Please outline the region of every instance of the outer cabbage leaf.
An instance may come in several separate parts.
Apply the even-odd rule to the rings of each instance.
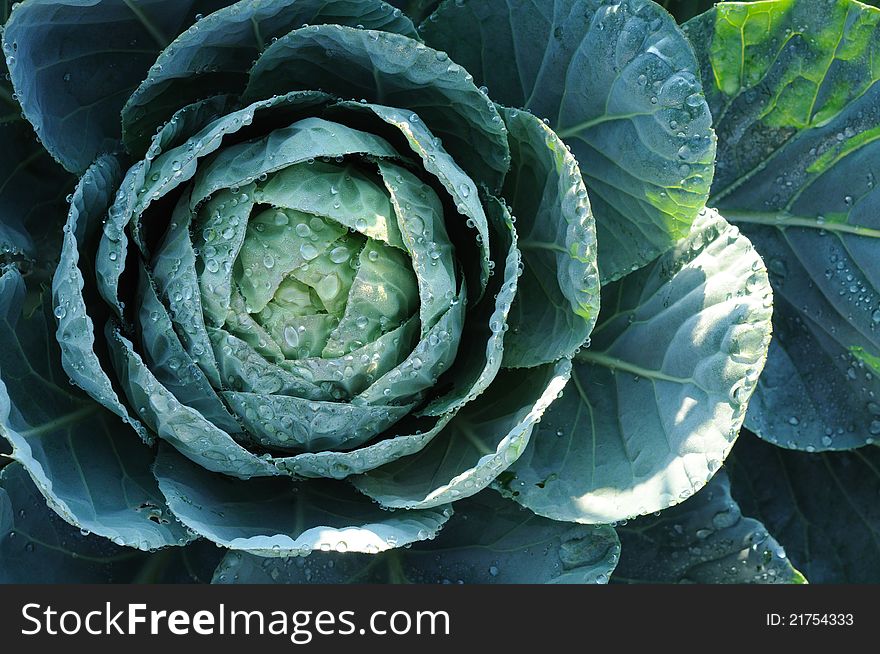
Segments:
[[[511,211],[517,222],[518,246],[522,255],[523,271],[518,282],[518,292],[508,317],[509,331],[505,338],[504,365],[527,367],[549,362],[571,355],[586,341],[595,323],[599,309],[599,281],[595,227],[586,190],[577,162],[559,138],[541,121],[529,112],[499,108],[508,129],[512,155],[512,166],[506,177],[502,195],[511,205]]]
[[[757,520],[744,516],[730,493],[730,483],[723,469],[701,491],[685,502],[656,516],[643,517],[618,528],[622,546],[622,556],[612,581],[631,583],[754,583],[761,584],[784,583],[806,583],[804,576],[793,567],[782,547]]]
[[[492,100],[511,107],[522,108],[548,120],[551,127],[571,147],[586,182],[597,223],[600,271],[604,280],[613,280],[651,261],[685,235],[707,197],[712,178],[715,143],[709,112],[697,77],[699,68],[690,46],[671,17],[652,1],[564,0],[525,3],[508,0],[470,0],[466,2],[446,2],[423,24],[422,35],[430,46],[446,50],[451,58],[474,76],[475,83],[485,85]]]
[[[98,353],[104,351],[100,344],[96,345],[94,320],[85,296],[93,297],[94,281],[102,272],[93,270],[93,263],[85,254],[88,250],[85,244],[93,242],[112,197],[114,188],[120,181],[121,173],[118,161],[114,157],[105,156],[98,159],[84,174],[70,200],[70,208],[64,229],[60,260],[54,272],[52,283],[53,312],[57,322],[55,337],[60,348],[60,363],[72,383],[84,390],[89,396],[130,424],[146,443],[152,439],[139,421],[131,417],[128,409],[119,399],[111,380],[106,373]]]
[[[880,154],[880,10],[849,0],[802,2],[769,0],[755,3],[725,3],[686,24],[687,31],[697,49],[720,143],[711,203],[748,235],[767,263],[775,295],[774,333],[767,370],[761,379],[745,423],[751,430],[783,447],[812,451],[850,449],[872,441],[880,431],[875,395],[880,392],[880,270],[877,254],[880,239],[880,189],[874,164]]]
[[[51,154],[70,172],[83,173],[99,154],[114,150],[121,134],[119,113],[129,95],[146,76],[149,68],[171,39],[193,22],[197,14],[209,13],[228,4],[228,0],[32,0],[14,5],[3,35],[3,51],[22,110]]]
[[[710,209],[699,216],[690,236],[654,263],[603,289],[602,311],[589,348],[576,355],[571,384],[547,412],[527,450],[500,481],[500,487],[534,512],[554,519],[590,523],[607,523],[657,511],[682,501],[700,489],[720,467],[739,431],[749,398],[763,366],[770,337],[771,294],[764,265],[746,238]]]
[[[264,559],[237,552],[228,553],[215,572],[214,583],[466,583],[491,584],[524,583],[606,583],[620,555],[620,549],[614,529],[606,525],[597,526],[569,525],[541,518],[489,490],[455,504],[456,514],[435,540],[371,556],[317,552],[305,559]]]
[[[180,33],[159,55],[146,77],[128,99],[122,112],[123,134],[128,151],[141,154],[145,151],[156,128],[166,122],[179,107],[214,94],[238,94],[244,90],[251,65],[272,42],[304,24],[318,25],[328,23],[388,31],[418,38],[410,20],[380,0],[242,0],[210,14]]]
[[[442,393],[419,411],[420,414],[436,416],[449,415],[483,393],[493,381],[502,365],[504,341],[508,331],[508,319],[512,304],[517,294],[521,263],[521,254],[517,245],[517,236],[512,217],[504,203],[498,199],[490,196],[485,199],[488,226],[491,230],[490,249],[491,260],[496,263],[496,273],[488,279],[487,291],[477,304],[469,306],[454,368],[438,382],[437,387]]]
[[[14,263],[26,274],[30,285],[35,286],[47,282],[57,261],[61,240],[61,225],[65,214],[64,199],[73,189],[76,180],[56,164],[36,140],[32,128],[23,120],[4,121],[0,115],[0,148],[5,155],[0,160],[0,265]],[[2,107],[3,91],[0,87],[0,107]]]
[[[880,492],[880,449],[874,445],[849,452],[807,453],[787,451],[757,439],[751,434],[743,433],[725,466],[729,471],[733,496],[746,513],[760,519],[784,547],[793,564],[813,583],[880,583],[880,509],[876,500]]]
[[[450,507],[419,511],[386,512],[356,493],[344,482],[311,480],[299,485],[286,480],[266,479],[236,480],[210,472],[180,456],[162,443],[157,457],[154,472],[171,509],[180,521],[199,534],[223,547],[269,557],[305,556],[316,550],[374,553],[433,537],[452,514]]]
[[[293,90],[319,89],[345,99],[354,98],[414,113],[435,135],[443,140],[443,147],[476,182],[485,184],[493,191],[499,186],[510,162],[505,129],[492,101],[476,87],[468,73],[458,65],[440,57],[438,53],[404,36],[381,31],[353,29],[345,26],[317,25],[292,31],[267,48],[254,65],[244,98],[254,100]]]
[[[104,538],[90,534],[67,523],[51,510],[21,464],[13,463],[0,471],[0,583],[207,583],[223,554],[214,545],[205,541],[197,541],[185,547],[169,548],[150,554],[114,544]]]
[[[13,457],[25,467],[51,508],[72,525],[110,539],[116,543],[146,550],[169,545],[184,545],[192,538],[169,512],[150,469],[154,455],[120,419],[96,402],[72,389],[60,364],[61,356],[52,331],[51,305],[47,302],[30,316],[19,317],[24,296],[24,286],[18,271],[10,268],[0,278],[0,341],[5,345],[0,352],[0,432],[13,446]]]
[[[419,452],[352,479],[356,488],[385,507],[415,509],[429,508],[470,496],[487,487],[521,455],[541,418],[562,390],[571,375],[570,359],[563,359],[556,363],[529,369],[510,369],[500,372],[485,392],[465,405],[449,423],[441,434]]]
[[[14,463],[4,467],[0,473],[0,583],[101,583],[124,582],[134,579],[147,556],[136,549],[121,547],[103,538],[92,537],[67,523],[51,510],[21,464]]]

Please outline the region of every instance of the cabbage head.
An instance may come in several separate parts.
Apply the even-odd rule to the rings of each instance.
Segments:
[[[680,504],[713,480],[710,500],[731,507],[727,480],[716,474],[734,444],[768,353],[772,297],[765,265],[747,238],[706,205],[715,168],[716,139],[695,52],[671,15],[650,0],[455,0],[390,4],[375,0],[28,0],[5,9],[3,48],[11,82],[0,88],[8,113],[0,128],[6,159],[0,171],[0,432],[8,443],[0,501],[1,569],[7,579],[83,580],[140,579],[246,581],[385,580],[507,582],[606,582],[621,556],[615,525]]]

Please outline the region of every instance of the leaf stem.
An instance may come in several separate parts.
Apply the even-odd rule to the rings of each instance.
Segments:
[[[164,50],[170,42],[168,38],[159,31],[159,30],[147,16],[139,6],[130,0],[122,0],[129,9],[138,19],[157,44],[161,50]]]

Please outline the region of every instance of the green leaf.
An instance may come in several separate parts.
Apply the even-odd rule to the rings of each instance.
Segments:
[[[334,401],[322,402],[283,395],[270,395],[225,391],[221,394],[255,439],[266,447],[274,449],[315,452],[323,450],[348,449],[360,446],[401,419],[410,412],[414,404],[399,406],[373,406]]]
[[[332,244],[347,233],[345,228],[331,221],[316,220],[314,215],[293,210],[279,211],[270,209],[253,216],[235,216],[233,220],[246,224],[246,232],[239,256],[233,267],[233,276],[245,302],[246,313],[255,313],[263,311],[279,290],[286,277],[291,273],[324,253],[329,253]],[[308,229],[310,225],[321,225],[321,230],[313,229],[312,237],[315,241],[302,239],[298,235],[298,230]],[[349,281],[337,278],[337,291],[344,294],[343,281]],[[318,307],[314,307],[312,313],[317,313]],[[300,247],[290,247],[298,243]]]
[[[120,547],[103,538],[92,537],[67,523],[48,507],[44,498],[36,488],[23,466],[15,463],[4,467],[0,473],[0,584],[19,583],[102,583],[123,582],[133,580],[147,556],[136,549]]]
[[[418,38],[410,20],[379,0],[295,0],[245,0],[233,3],[203,18],[178,35],[159,55],[146,78],[129,98],[122,111],[123,137],[130,152],[140,154],[144,152],[157,127],[166,122],[179,107],[213,94],[241,92],[247,84],[248,72],[253,63],[272,42],[304,24],[340,24],[399,33],[412,38]]]
[[[456,360],[465,321],[466,287],[463,285],[455,303],[443,314],[439,320],[425,335],[399,365],[380,377],[351,401],[356,404],[387,406],[413,401],[420,393],[435,388],[440,374],[449,369]]]
[[[271,394],[277,393],[315,400],[335,400],[330,393],[310,381],[304,376],[267,361],[259,352],[244,341],[223,330],[210,328],[209,333],[212,347],[218,363],[220,377],[224,387],[246,392]]]
[[[237,290],[231,296],[231,303],[230,310],[226,318],[225,329],[248,344],[263,357],[272,362],[282,362],[284,358],[283,350],[266,329],[252,316],[247,311],[247,303]]]
[[[505,180],[502,196],[510,203],[518,234],[518,246],[522,254],[523,272],[518,283],[518,292],[508,319],[510,330],[505,339],[504,366],[528,367],[570,356],[586,341],[595,323],[599,310],[599,283],[595,227],[586,190],[576,161],[556,134],[533,115],[525,111],[498,108],[508,128],[512,157],[512,166]]]
[[[172,393],[182,403],[192,408],[219,428],[231,433],[239,433],[241,429],[211,386],[209,380],[186,351],[175,331],[167,310],[159,300],[148,274],[141,264],[137,297],[138,317],[137,323],[144,363],[163,387]]]
[[[490,243],[491,261],[496,263],[497,273],[488,280],[487,291],[475,305],[468,308],[455,363],[448,373],[439,380],[436,389],[442,393],[420,410],[420,414],[437,416],[457,409],[478,396],[492,383],[502,364],[504,340],[507,333],[509,312],[516,296],[521,265],[521,254],[517,246],[517,234],[508,209],[499,199],[489,196],[485,200],[488,223],[492,236]]]
[[[698,493],[680,505],[669,509],[656,517],[643,517],[617,529],[623,551],[611,581],[630,583],[653,583],[804,584],[807,580],[789,561],[784,550],[759,521],[742,515],[740,508],[731,497],[728,475],[722,470]]]
[[[159,450],[154,471],[172,511],[190,529],[223,547],[269,557],[305,556],[316,550],[374,553],[433,537],[453,512],[448,507],[423,511],[400,511],[389,513],[355,493],[344,482],[311,480],[299,486],[289,481],[266,479],[236,480],[209,472],[177,455],[163,444]]]
[[[291,32],[267,48],[254,65],[245,95],[245,100],[256,100],[292,90],[320,89],[341,98],[363,98],[369,102],[398,108],[402,111],[414,112],[444,144],[444,148],[473,179],[494,189],[499,186],[510,161],[504,126],[493,104],[473,83],[464,69],[414,40],[397,34],[329,25],[316,25]]]
[[[418,287],[410,259],[402,252],[370,239],[359,253],[359,266],[350,288],[343,316],[331,334],[321,356],[328,357],[341,357],[373,340],[389,329],[393,329],[405,322],[418,311],[419,301]]]
[[[758,3],[725,3],[686,24],[687,31],[698,50],[705,80],[715,80],[706,90],[720,144],[711,201],[752,240],[767,263],[775,296],[774,333],[767,370],[760,382],[745,423],[751,430],[784,446],[811,451],[848,449],[863,445],[880,433],[880,424],[872,408],[875,394],[880,393],[880,266],[877,255],[880,232],[880,193],[872,163],[880,156],[880,88],[876,54],[880,45],[880,10],[847,0],[831,0],[819,3],[775,0]]]
[[[794,566],[803,572],[812,583],[858,584],[880,582],[880,507],[876,501],[880,491],[880,448],[871,445],[851,452],[812,454],[785,450],[763,442],[749,433],[743,433],[726,464],[730,476],[733,496],[746,513],[759,519],[784,547]]]
[[[391,200],[402,244],[409,253],[419,288],[420,304],[419,313],[422,326],[421,332],[423,337],[437,322],[455,298],[457,285],[456,279],[454,249],[445,226],[442,205],[433,189],[403,167],[387,161],[377,160],[376,164]]]
[[[534,427],[568,381],[571,370],[570,360],[564,359],[559,362],[530,369],[513,369],[500,372],[486,391],[461,409],[442,432],[418,453],[383,466],[351,480],[356,488],[386,508],[428,508],[473,495],[488,486],[519,458],[528,443]]]
[[[46,148],[68,171],[82,174],[99,154],[114,151],[121,134],[119,114],[128,97],[145,77],[160,51],[200,13],[209,13],[227,4],[225,0],[112,0],[30,0],[14,5],[3,36],[3,51],[22,110],[37,132]]]
[[[185,545],[191,538],[169,512],[150,470],[154,455],[120,419],[91,399],[72,390],[60,365],[61,355],[51,332],[51,306],[48,301],[30,316],[19,318],[24,289],[20,274],[12,268],[0,277],[0,341],[5,345],[0,352],[0,432],[12,445],[14,458],[24,466],[51,508],[68,522],[80,528],[113,540],[117,544],[148,550],[170,545]]]
[[[363,346],[341,357],[329,358],[314,356],[302,359],[284,360],[279,366],[312,383],[332,385],[331,396],[339,395],[339,399],[349,399],[367,389],[376,379],[381,377],[403,362],[412,352],[419,339],[419,317],[415,315],[396,329],[389,331]],[[298,343],[306,340],[297,335]]]
[[[564,0],[524,3],[507,0],[470,0],[466,2],[446,2],[423,24],[422,35],[430,46],[447,50],[451,58],[474,76],[475,83],[487,86],[489,97],[506,106],[525,109],[549,121],[550,127],[572,148],[589,191],[600,244],[599,267],[603,280],[615,280],[654,259],[685,235],[706,200],[712,179],[715,143],[710,116],[698,78],[699,67],[690,46],[671,17],[651,0],[635,0],[626,3],[601,0]]]
[[[132,343],[121,334],[116,326],[108,321],[105,336],[117,376],[124,388],[130,403],[137,408],[140,416],[160,438],[171,444],[181,453],[208,470],[222,473],[244,479],[261,476],[274,476],[279,473],[270,463],[239,445],[230,435],[214,425],[197,411],[179,402],[176,397],[157,380],[134,349]]]
[[[80,265],[80,250],[87,251],[86,245],[92,242],[121,177],[119,165],[115,157],[105,156],[97,160],[83,176],[72,197],[64,233],[60,260],[55,270],[52,285],[53,312],[58,323],[55,337],[60,347],[60,363],[72,383],[85,391],[88,395],[131,425],[144,441],[149,442],[153,439],[138,421],[130,416],[128,410],[120,401],[96,351],[94,322],[84,296],[94,279],[89,260]],[[100,269],[93,274],[101,275]]]
[[[746,238],[710,209],[699,216],[690,236],[654,263],[604,288],[600,320],[592,335],[592,345],[576,356],[571,384],[544,417],[531,444],[503,482],[503,489],[536,513],[553,519],[590,523],[607,523],[653,512],[678,503],[699,490],[720,467],[740,429],[749,398],[763,366],[770,337],[771,297],[764,265]]]
[[[389,194],[377,180],[367,175],[363,163],[354,159],[348,162],[334,163],[315,161],[292,165],[273,174],[271,179],[259,187],[257,194],[260,201],[275,206],[326,217],[350,229],[394,247],[404,249],[400,231],[393,217],[393,212]]]
[[[445,427],[456,413],[450,412],[438,418],[431,418],[401,421],[371,443],[363,447],[344,452],[333,451],[307,452],[288,457],[278,457],[273,460],[277,467],[295,477],[342,479],[355,474],[361,474],[383,465],[420,451]]]
[[[486,212],[480,201],[476,179],[468,176],[458,160],[453,157],[417,114],[395,108],[375,104],[355,102],[340,102],[330,108],[343,116],[351,114],[371,114],[380,121],[379,127],[392,127],[400,141],[420,158],[425,171],[434,177],[447,192],[452,202],[445,214],[447,228],[462,239],[472,237],[461,229],[462,222],[470,230],[475,230],[476,245],[473,251],[459,244],[457,254],[458,260],[463,263],[467,280],[471,290],[471,301],[480,299],[488,282],[490,241]]]
[[[213,583],[473,583],[477,584],[606,583],[621,553],[615,530],[607,526],[568,525],[539,517],[489,490],[455,504],[456,514],[436,538],[428,543],[417,543],[405,550],[395,550],[372,556],[346,554],[316,553],[304,560],[277,559],[267,560],[235,552],[228,553],[215,572]]]

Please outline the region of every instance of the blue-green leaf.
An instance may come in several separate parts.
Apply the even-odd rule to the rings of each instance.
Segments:
[[[730,493],[730,484],[726,472],[722,470],[698,493],[680,505],[669,509],[658,516],[643,517],[618,528],[622,549],[620,562],[612,578],[614,582],[637,583],[664,583],[803,584],[807,580],[789,561],[784,550],[759,521],[743,515]]]
[[[119,165],[115,157],[105,156],[97,160],[83,176],[72,197],[68,217],[65,226],[60,260],[55,270],[52,285],[53,312],[58,323],[55,337],[60,347],[60,363],[72,383],[84,390],[88,395],[131,425],[145,441],[149,442],[152,438],[138,421],[130,417],[128,410],[120,401],[96,351],[94,320],[86,303],[84,292],[88,292],[86,281],[91,285],[95,278],[87,259],[80,265],[80,250],[86,251],[92,242],[121,177]]]
[[[252,453],[240,445],[227,433],[213,424],[197,411],[183,404],[166,388],[155,377],[135,351],[131,342],[123,336],[113,324],[108,322],[105,332],[105,337],[117,375],[132,405],[138,408],[139,415],[159,437],[170,443],[180,452],[206,469],[245,479],[260,476],[275,476],[279,472],[269,462]]]
[[[151,277],[155,281],[157,295],[168,309],[168,313],[187,352],[198,364],[213,387],[220,387],[220,373],[217,360],[214,355],[202,307],[200,289],[195,267],[196,257],[189,230],[193,216],[188,204],[188,194],[183,195],[175,208],[170,225],[152,261]]]
[[[717,171],[710,202],[744,231],[767,262],[775,297],[774,332],[768,363],[746,418],[746,425],[758,435],[788,448],[812,451],[850,449],[874,440],[880,432],[875,396],[880,392],[880,195],[874,162],[880,157],[880,69],[876,66],[880,44],[880,10],[849,0],[802,2],[772,0],[759,3],[724,3],[686,24],[701,63],[719,140]]]
[[[3,50],[22,110],[51,154],[69,171],[82,174],[98,155],[115,150],[121,134],[120,112],[128,97],[145,77],[160,51],[200,13],[209,13],[230,3],[225,0],[36,0],[15,4],[3,36]]]
[[[0,471],[0,584],[119,583],[208,583],[224,553],[206,540],[196,541],[184,547],[166,548],[154,553],[146,553],[130,547],[123,547],[66,523],[50,509],[21,464],[13,463]]]
[[[603,280],[614,280],[651,261],[685,235],[706,200],[712,179],[715,142],[709,111],[700,85],[698,65],[690,46],[670,15],[651,0],[555,0],[551,2],[515,2],[511,0],[469,0],[465,2],[446,2],[423,24],[422,35],[432,47],[445,49],[451,58],[474,76],[475,83],[487,86],[490,98],[507,106],[526,109],[549,122],[550,127],[572,147],[589,191],[600,244],[599,267]]]
[[[224,149],[199,168],[194,184],[191,203],[194,207],[219,189],[244,186],[258,178],[262,174],[270,174],[294,164],[308,161],[317,157],[333,157],[354,154],[367,154],[379,157],[393,157],[398,156],[395,150],[381,137],[317,117],[310,117],[298,121],[287,127],[275,130],[259,140],[237,144]]]
[[[504,340],[508,330],[508,316],[517,293],[521,262],[521,254],[517,246],[517,234],[510,214],[503,202],[489,195],[485,200],[489,226],[492,236],[490,243],[491,261],[496,262],[497,273],[488,280],[487,291],[476,305],[469,306],[454,366],[438,383],[438,390],[443,391],[419,412],[425,415],[438,416],[457,409],[478,396],[491,384],[501,367],[503,356]]]
[[[148,368],[162,386],[173,394],[182,403],[194,409],[221,429],[236,434],[242,430],[211,386],[209,380],[186,351],[175,331],[165,306],[160,302],[148,274],[141,265],[137,298],[138,316],[138,326],[143,359]]]
[[[593,345],[576,356],[572,380],[561,399],[551,405],[529,447],[503,482],[502,488],[534,512],[554,519],[591,523],[607,523],[657,511],[676,504],[698,491],[720,467],[739,432],[749,399],[765,361],[770,334],[771,294],[764,265],[746,238],[709,209],[698,217],[690,236],[652,264],[603,289],[602,313],[591,337]]]
[[[80,528],[111,539],[116,543],[146,550],[171,545],[182,545],[192,539],[169,512],[150,470],[154,455],[119,418],[91,399],[72,390],[60,365],[61,356],[51,331],[51,305],[47,302],[30,316],[19,319],[24,288],[19,272],[11,268],[0,279],[0,341],[5,345],[0,352],[0,432],[13,446],[13,457],[25,467],[51,508],[67,521]]]
[[[418,39],[410,20],[380,0],[295,0],[242,0],[209,15],[193,24],[162,51],[146,78],[128,99],[122,112],[123,137],[130,152],[141,154],[146,148],[157,127],[167,121],[179,107],[213,94],[239,94],[244,90],[252,64],[272,42],[304,24],[315,25],[329,23],[393,32]]]
[[[342,479],[352,475],[364,473],[385,464],[420,451],[443,429],[454,416],[454,411],[437,418],[428,418],[400,422],[367,446],[343,452],[329,450],[318,452],[307,452],[288,457],[278,457],[274,459],[274,465],[295,477]]]
[[[27,276],[31,286],[47,282],[55,266],[61,246],[61,229],[66,213],[64,199],[74,188],[76,180],[53,161],[36,139],[30,125],[23,121],[4,122],[0,114],[0,148],[4,155],[0,161],[0,264],[15,263]],[[0,87],[0,113],[3,111],[3,91]],[[0,83],[2,83],[2,65],[0,65]]]
[[[135,549],[118,546],[103,538],[91,536],[67,523],[48,507],[44,498],[34,485],[23,466],[15,463],[4,467],[0,473],[0,584],[17,583],[106,583],[131,581],[137,574],[148,556]]]
[[[871,445],[851,452],[808,453],[789,451],[763,442],[749,433],[743,433],[726,464],[730,477],[733,496],[747,514],[760,519],[773,536],[783,545],[793,565],[803,572],[812,583],[858,584],[880,582],[880,504],[876,501],[880,493],[880,448]]]
[[[433,133],[443,140],[445,149],[472,178],[489,186],[493,190],[499,186],[509,164],[506,130],[493,104],[473,83],[464,69],[414,40],[397,34],[329,25],[316,25],[291,32],[267,48],[252,69],[245,100],[256,100],[292,90],[320,89],[342,98],[363,98],[369,102],[398,108],[402,111],[415,112]]]
[[[513,369],[500,372],[486,391],[461,409],[441,433],[419,452],[376,469],[351,480],[356,488],[387,508],[423,509],[433,507],[473,495],[485,488],[516,461],[525,449],[536,425],[568,381],[571,371],[570,360],[564,359],[559,362],[530,369]]]
[[[429,543],[417,543],[407,550],[394,550],[372,556],[351,554],[315,553],[306,560],[274,559],[268,560],[236,552],[229,552],[215,572],[213,583],[427,583],[526,584],[557,583],[576,584],[607,583],[620,553],[620,547],[614,529],[607,526],[570,525],[541,518],[489,490],[455,504],[456,514],[435,540]]]
[[[421,331],[423,337],[437,322],[455,298],[457,285],[456,279],[454,249],[445,226],[442,205],[434,190],[408,170],[389,161],[377,160],[376,164],[392,203],[401,243],[409,253],[419,287]]]
[[[469,250],[460,246],[457,252],[458,260],[464,264],[471,290],[471,300],[481,298],[489,278],[490,244],[486,212],[481,203],[475,179],[468,176],[459,163],[443,146],[417,114],[410,114],[402,109],[374,104],[354,102],[340,102],[332,108],[344,114],[350,111],[361,113],[371,113],[383,123],[394,128],[403,141],[420,159],[425,170],[437,179],[449,195],[456,213],[446,212],[445,216],[449,230],[460,231],[461,221],[470,229],[475,230],[477,261],[472,260]]]
[[[508,128],[512,155],[512,166],[505,180],[502,196],[511,204],[511,211],[517,222],[518,246],[522,254],[523,272],[518,282],[518,291],[508,319],[509,333],[505,336],[504,366],[528,367],[570,356],[586,341],[596,321],[599,310],[599,278],[595,226],[587,194],[577,162],[554,132],[529,112],[499,108]]]
[[[422,511],[386,512],[353,491],[343,482],[310,480],[300,486],[288,481],[266,479],[236,480],[209,472],[175,453],[162,444],[156,462],[155,473],[172,511],[190,529],[221,546],[263,556],[305,556],[316,550],[347,552],[374,553],[433,537],[453,512],[447,507]]]
[[[399,406],[373,406],[334,401],[322,402],[283,395],[271,395],[225,391],[221,394],[234,412],[238,415],[253,437],[266,447],[275,449],[314,452],[325,450],[348,449],[360,446],[395,423],[409,413],[415,404]]]

